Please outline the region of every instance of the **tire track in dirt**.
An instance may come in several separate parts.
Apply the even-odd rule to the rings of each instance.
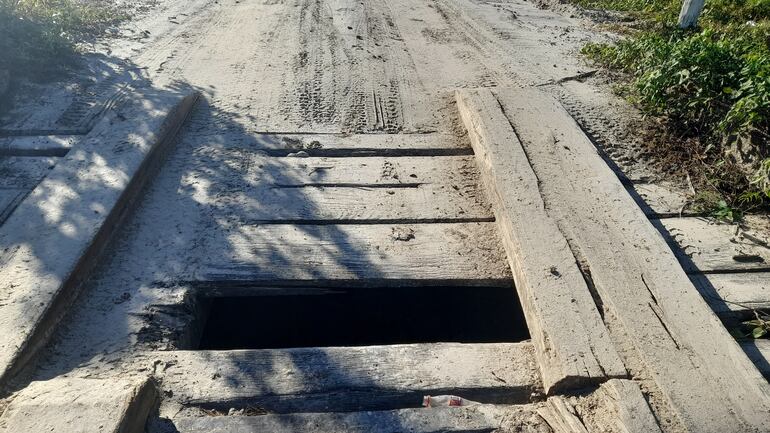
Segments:
[[[356,133],[367,132],[426,132],[435,130],[434,108],[426,104],[426,92],[400,33],[394,22],[390,9],[382,2],[367,0],[363,2],[304,0],[301,4],[296,32],[298,51],[293,57],[291,71],[285,79],[281,111],[294,122],[315,125],[314,130],[325,130],[334,125],[342,132]]]

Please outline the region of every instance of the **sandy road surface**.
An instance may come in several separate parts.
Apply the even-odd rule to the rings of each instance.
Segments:
[[[573,55],[591,35],[580,29],[574,21],[539,9],[526,1],[441,1],[247,1],[193,2],[182,11],[159,11],[152,34],[163,34],[129,58],[155,82],[178,81],[206,90],[211,103],[226,120],[235,119],[249,131],[364,132],[422,132],[447,131],[446,94],[452,88],[545,84],[587,70]]]

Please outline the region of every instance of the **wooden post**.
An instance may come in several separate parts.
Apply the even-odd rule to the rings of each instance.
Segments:
[[[682,8],[679,17],[678,24],[680,28],[687,28],[695,26],[702,10],[704,6],[705,0],[684,0]]]

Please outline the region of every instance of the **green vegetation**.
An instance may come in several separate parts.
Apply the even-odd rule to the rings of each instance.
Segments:
[[[770,131],[770,0],[708,0],[697,29],[680,30],[676,26],[681,0],[576,0],[581,6],[624,11],[636,19],[635,28],[630,28],[625,38],[616,44],[589,44],[582,50],[590,59],[626,74],[628,82],[621,88],[624,94],[647,113],[665,120],[669,133],[654,144],[676,156],[677,162],[700,186],[715,193],[707,207],[722,215],[736,215],[730,209],[746,210],[767,204],[770,199],[770,160],[757,161],[754,174],[748,174],[727,157],[725,150],[738,139],[753,146],[766,142]],[[756,156],[762,154],[756,146]]]
[[[113,24],[124,17],[106,2],[77,0],[0,0],[0,54],[0,70],[8,70],[14,78],[21,76],[34,79],[45,78],[73,64],[76,51],[75,44],[92,36],[102,33],[106,26]]]

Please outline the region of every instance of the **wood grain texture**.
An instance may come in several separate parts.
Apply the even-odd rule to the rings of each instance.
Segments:
[[[168,363],[163,379],[163,391],[173,393],[173,399],[184,404],[226,409],[235,405],[255,405],[276,413],[370,410],[381,410],[420,406],[424,395],[455,394],[474,401],[501,403],[527,403],[541,388],[531,344],[526,343],[464,344],[445,343],[404,345],[223,351],[157,352],[149,355]]]
[[[624,433],[660,433],[661,430],[638,384],[629,380],[612,379],[600,386],[599,393],[603,395],[605,410],[610,411],[609,423],[614,427],[613,431]],[[596,430],[609,427],[596,425]]]
[[[154,384],[147,378],[126,380],[120,379],[84,379],[62,377],[44,381],[33,382],[16,395],[0,419],[0,430],[8,433],[15,432],[49,432],[88,433],[98,432],[121,433],[139,433],[144,432],[145,423],[151,411],[157,407],[158,394]]]
[[[330,134],[254,133],[235,137],[208,134],[205,130],[191,138],[193,142],[202,144],[221,143],[227,147],[236,147],[262,151],[269,156],[283,156],[302,151],[311,156],[360,156],[393,155],[411,156],[426,155],[470,155],[471,149],[454,135],[433,133],[427,134],[358,134],[354,135]]]
[[[246,281],[262,285],[351,283],[360,286],[384,284],[390,281],[416,281],[426,284],[452,281],[457,284],[500,285],[511,285],[511,277],[494,223],[457,223],[443,224],[245,225],[239,224],[217,232],[206,248],[213,253],[206,257],[207,262],[197,279],[201,281]]]
[[[0,188],[0,225],[2,225],[28,191],[15,188]]]
[[[240,166],[244,176],[244,182],[251,184],[266,183],[276,186],[302,187],[307,186],[354,185],[391,186],[396,187],[410,185],[475,183],[479,178],[478,169],[473,156],[389,157],[269,157],[258,151],[251,151],[244,149],[215,149],[206,150],[210,158],[232,166]]]
[[[503,115],[496,99],[487,91],[458,91],[456,97],[460,112],[469,134],[493,208],[535,348],[547,393],[603,381],[609,377],[625,377],[626,371],[613,347],[590,293],[567,242],[546,208],[539,191],[539,183],[508,121]]]
[[[18,188],[31,190],[51,171],[59,159],[54,157],[4,157],[0,156],[0,188]]]
[[[496,431],[519,431],[524,426],[529,429],[524,431],[549,431],[548,424],[537,415],[535,405],[506,406],[492,405],[477,405],[468,407],[449,407],[433,408],[429,410],[412,408],[388,411],[373,411],[342,413],[303,413],[279,415],[216,417],[185,417],[172,420],[180,433],[241,433],[264,432],[286,433],[302,431],[324,433],[353,432],[382,433],[404,432],[421,433],[449,432],[478,433]]]
[[[472,184],[456,185],[441,185],[431,184],[393,188],[379,188],[368,186],[313,186],[301,188],[287,187],[274,187],[264,184],[250,188],[229,188],[218,195],[211,205],[228,218],[250,224],[274,222],[281,223],[296,222],[326,224],[337,222],[419,222],[494,221],[493,214],[477,185]]]
[[[692,218],[666,218],[658,221],[663,226],[675,243],[673,247],[684,268],[689,272],[733,271],[770,269],[770,237],[765,231],[752,229],[744,230],[741,226],[717,222],[712,219],[691,217]],[[762,224],[766,217],[748,215],[745,224],[754,225],[756,219],[756,224]]]
[[[0,155],[31,156],[63,156],[67,154],[71,148],[84,139],[83,135],[65,135],[63,136],[34,136],[12,137],[0,137]]]
[[[496,90],[497,98],[520,139],[530,163],[540,182],[539,187],[550,214],[555,219],[596,290],[605,310],[605,319],[611,321],[610,329],[622,329],[629,338],[623,342],[636,350],[625,355],[639,357],[645,368],[644,372],[633,372],[652,378],[685,428],[692,432],[763,431],[770,422],[770,387],[733,339],[690,281],[663,238],[628,194],[625,188],[600,156],[591,142],[559,103],[549,96],[532,89],[514,90]]]
[[[742,272],[744,273],[704,274],[691,275],[693,282],[715,312],[721,315],[735,314],[744,315],[754,309],[770,309],[770,272]]]
[[[23,201],[0,228],[0,319],[0,380],[6,380],[27,364],[47,340],[77,295],[82,282],[87,279],[115,231],[133,206],[149,175],[157,169],[178,130],[197,99],[198,94],[184,94],[168,91],[145,89],[124,105],[108,114],[79,146],[60,161]]]
[[[641,207],[650,218],[659,217],[688,216],[693,214],[692,206],[685,192],[678,188],[664,183],[633,183],[632,188],[644,202]]]

